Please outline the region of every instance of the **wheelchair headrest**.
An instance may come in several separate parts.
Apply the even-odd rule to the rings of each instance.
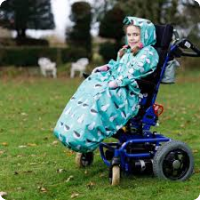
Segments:
[[[157,40],[156,44],[154,46],[157,51],[159,55],[159,62],[155,71],[151,74],[146,77],[142,78],[141,80],[137,80],[137,81],[142,92],[145,93],[152,94],[148,96],[154,95],[153,94],[155,87],[159,80],[160,76],[161,69],[165,61],[169,46],[172,40],[173,30],[173,26],[168,24],[166,25],[155,25],[156,28]]]
[[[169,24],[165,24],[167,25],[155,25],[156,29],[157,42],[156,43],[154,46],[156,48],[168,49],[169,46],[171,41],[172,41],[173,30],[173,26]]]

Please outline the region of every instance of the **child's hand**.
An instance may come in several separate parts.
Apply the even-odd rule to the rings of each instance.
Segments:
[[[108,71],[109,69],[110,68],[106,65],[102,65],[104,66],[97,67],[93,69],[92,74],[98,72],[104,71]]]
[[[118,87],[118,85],[116,81],[110,81],[108,85],[110,87],[108,88],[113,88],[114,89]]]

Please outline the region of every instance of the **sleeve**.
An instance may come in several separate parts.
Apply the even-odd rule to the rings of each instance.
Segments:
[[[119,64],[119,62],[112,59],[108,62],[107,66],[109,67],[109,68],[114,70],[115,68],[116,70]]]
[[[129,70],[127,70],[127,72],[122,75],[119,75],[116,80],[119,87],[127,86],[128,85],[133,83],[137,79],[139,79],[148,75],[152,73],[156,68],[158,63],[159,57],[156,51],[153,47],[149,48],[145,48],[135,57],[137,58],[133,60],[126,64],[127,65],[129,65]]]

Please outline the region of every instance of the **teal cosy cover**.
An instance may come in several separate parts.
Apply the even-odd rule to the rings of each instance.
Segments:
[[[120,58],[119,56],[116,60],[112,60],[108,62],[109,70],[107,71],[99,72],[91,74],[88,78],[83,81],[67,104],[56,124],[54,131],[55,136],[67,147],[75,151],[84,153],[87,152],[94,151],[105,138],[110,137],[126,124],[129,119],[137,115],[139,108],[139,103],[143,96],[137,83],[136,80],[146,76],[155,70],[159,59],[157,52],[151,45],[156,44],[156,36],[155,27],[151,21],[145,19],[133,17],[126,17],[123,24],[127,25],[132,24],[140,28],[141,40],[143,47],[135,56],[130,49],[126,49],[125,54]],[[110,81],[116,81],[119,86],[115,88],[110,88],[108,85]]]

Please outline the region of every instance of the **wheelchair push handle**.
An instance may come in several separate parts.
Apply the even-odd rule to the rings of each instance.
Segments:
[[[175,45],[178,49],[179,51],[178,55],[179,53],[179,56],[196,57],[200,57],[200,50],[196,47],[187,39],[184,38],[182,39],[178,41],[177,42]],[[192,50],[192,52],[188,52],[181,50],[183,49],[188,49]]]

